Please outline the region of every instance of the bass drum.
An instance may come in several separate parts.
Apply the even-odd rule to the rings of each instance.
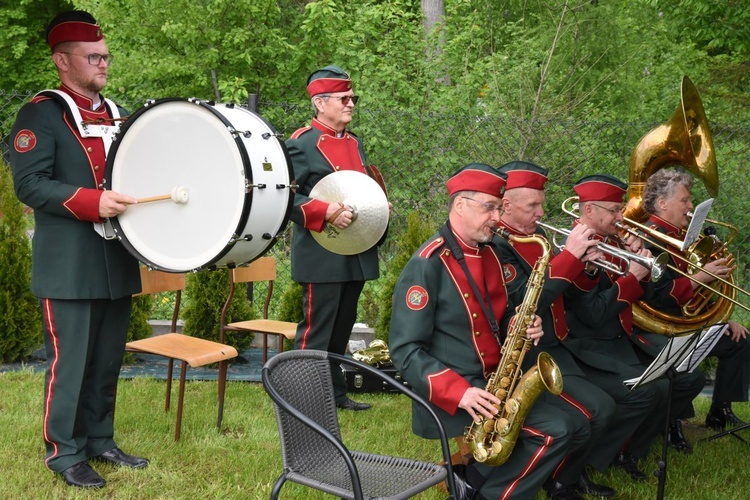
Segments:
[[[256,114],[244,108],[230,104],[214,104],[195,99],[165,99],[149,102],[125,121],[112,144],[107,161],[105,188],[140,199],[138,204],[129,206],[127,211],[111,220],[116,236],[133,256],[149,267],[168,272],[183,272],[239,266],[258,258],[270,249],[287,224],[293,203],[291,162],[286,147],[269,124]],[[156,201],[147,198],[163,198]]]

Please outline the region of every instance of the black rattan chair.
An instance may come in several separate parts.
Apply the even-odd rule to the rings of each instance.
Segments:
[[[276,500],[285,481],[292,481],[342,498],[359,500],[365,498],[407,499],[446,480],[451,497],[455,498],[456,487],[451,464],[450,448],[442,425],[428,404],[419,396],[401,383],[376,369],[353,359],[323,351],[311,350],[294,350],[281,353],[271,358],[263,367],[262,379],[265,390],[273,400],[281,444],[283,472],[274,484],[270,497]],[[330,361],[351,365],[381,379],[428,409],[439,428],[444,464],[439,464],[349,450],[342,441],[333,391]]]

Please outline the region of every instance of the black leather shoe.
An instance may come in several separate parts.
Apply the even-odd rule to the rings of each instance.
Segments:
[[[692,447],[683,434],[681,422],[678,418],[670,422],[668,431],[667,442],[670,447],[682,453],[692,453]]]
[[[645,481],[647,476],[638,467],[636,460],[628,453],[621,451],[615,458],[612,465],[614,467],[624,471],[627,474],[635,481]]]
[[[344,399],[336,402],[336,405],[338,408],[351,410],[356,411],[362,411],[367,410],[372,407],[370,404],[358,402],[352,400],[347,397]]]
[[[565,485],[560,482],[548,480],[543,486],[549,499],[558,500],[583,500],[583,497],[579,491],[576,484]]]
[[[105,486],[106,482],[86,461],[82,461],[64,470],[60,474],[64,480],[68,485],[83,488],[101,488]]]
[[[745,422],[738,418],[733,412],[731,407],[731,403],[713,403],[706,417],[705,425],[716,430],[723,430],[727,427],[732,428],[742,425],[745,425]]]
[[[615,490],[607,486],[592,482],[586,473],[583,473],[579,479],[577,486],[577,490],[580,494],[603,498],[609,498],[615,496]]]
[[[117,447],[105,452],[98,456],[91,458],[94,460],[101,462],[109,463],[117,466],[121,466],[133,468],[143,468],[147,467],[149,463],[148,459],[133,456],[125,453]]]

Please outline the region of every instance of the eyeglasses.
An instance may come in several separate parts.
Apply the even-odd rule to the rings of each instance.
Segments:
[[[359,95],[332,96],[327,94],[320,97],[326,98],[339,99],[344,106],[348,105],[350,101],[355,105],[356,105],[359,99]]]
[[[499,205],[494,204],[473,199],[465,196],[460,196],[463,198],[474,202],[478,204],[482,207],[482,213],[491,213],[497,211],[501,211],[502,207]]]
[[[618,214],[622,212],[622,206],[612,209],[614,208],[609,208],[593,203],[589,203],[592,205],[607,211],[608,212],[612,215],[614,215]]]
[[[103,61],[109,65],[113,63],[114,58],[114,54],[101,54],[95,53],[86,55],[84,54],[78,54],[67,52],[60,52],[69,55],[74,55],[87,58],[90,65],[97,66]]]

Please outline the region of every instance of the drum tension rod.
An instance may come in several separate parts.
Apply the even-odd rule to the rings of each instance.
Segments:
[[[268,186],[267,185],[262,183],[260,184],[247,184],[246,189],[251,189],[256,188],[260,189],[264,189]]]
[[[271,137],[281,138],[283,135],[279,133],[272,133],[266,132],[262,134],[262,138],[267,140],[268,139]]]

